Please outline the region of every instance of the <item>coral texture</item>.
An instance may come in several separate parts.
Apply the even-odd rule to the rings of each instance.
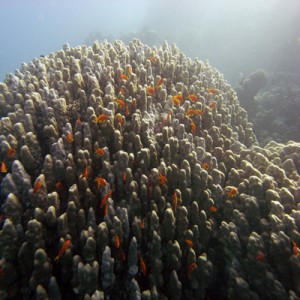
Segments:
[[[134,39],[127,47],[120,41],[71,48],[67,45],[57,52],[25,64],[13,74],[8,74],[4,83],[0,83],[0,158],[1,164],[0,299],[161,299],[295,299],[300,296],[300,233],[300,144],[290,142],[286,145],[270,142],[264,149],[258,145],[246,112],[239,104],[236,94],[218,71],[205,62],[188,58],[175,46],[165,43],[160,47],[149,47]]]

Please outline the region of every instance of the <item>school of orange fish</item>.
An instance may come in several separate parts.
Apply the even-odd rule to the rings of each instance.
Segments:
[[[242,280],[254,297],[267,298],[277,292],[276,288],[265,291],[259,289],[254,276],[244,276],[246,264],[254,264],[254,269],[270,272],[275,264],[274,278],[283,290],[282,294],[295,293],[300,297],[299,285],[284,282],[278,267],[272,241],[279,232],[264,231],[259,228],[260,218],[250,216],[251,209],[260,214],[272,228],[272,210],[266,186],[292,197],[290,208],[282,209],[298,218],[292,230],[284,229],[287,246],[281,257],[292,266],[285,272],[300,271],[299,203],[300,189],[294,173],[293,180],[282,175],[280,184],[272,170],[266,176],[260,163],[254,164],[258,158],[249,150],[255,147],[261,156],[270,153],[258,146],[244,110],[240,107],[233,91],[218,72],[205,63],[188,59],[174,46],[166,44],[159,48],[151,48],[135,40],[127,47],[120,42],[96,44],[91,48],[80,47],[59,52],[53,56],[35,60],[35,72],[31,73],[29,67],[12,78],[18,83],[19,92],[26,101],[18,103],[10,110],[10,116],[1,114],[0,134],[1,236],[5,235],[5,228],[16,219],[6,205],[9,193],[13,193],[16,161],[26,166],[26,151],[33,151],[26,139],[12,139],[18,125],[11,126],[7,123],[18,124],[18,119],[13,116],[13,112],[20,114],[34,102],[33,133],[40,146],[42,161],[33,168],[24,167],[31,179],[31,187],[17,194],[24,217],[18,222],[25,232],[29,231],[27,223],[38,215],[43,215],[42,224],[45,241],[44,249],[62,296],[80,299],[98,292],[114,300],[138,291],[146,297],[147,293],[162,299],[236,299]],[[24,286],[29,279],[38,281],[34,272],[38,265],[34,255],[39,248],[35,248],[28,260],[28,275],[23,269],[20,252],[31,233],[25,233],[17,239],[17,251],[13,260],[0,250],[0,294],[12,299],[34,295],[38,299],[41,287],[50,293],[48,284],[44,282]],[[105,223],[109,237],[105,245],[111,249],[113,260],[111,271],[115,276],[108,289],[102,288],[105,277],[101,270],[103,249],[99,250],[98,229],[90,231],[88,223],[83,226],[97,245],[91,262],[84,261],[82,254],[85,245],[79,237],[84,233],[60,230],[58,218],[66,213],[71,202],[75,204],[77,216],[82,209],[87,219],[92,210],[95,228]],[[95,262],[100,266],[96,285],[92,291],[78,288],[74,266],[76,254],[84,264],[90,266]],[[136,264],[139,270],[131,277],[128,272],[131,262],[129,244],[134,236],[137,240]],[[53,206],[46,203],[54,195],[60,200],[52,228],[46,223]],[[250,239],[254,231],[262,236],[262,246],[251,248]],[[42,126],[38,124],[47,105],[51,118]],[[9,88],[17,90],[11,81],[0,87],[4,99]],[[129,217],[121,220],[121,227],[117,227],[120,216],[117,211],[124,208]],[[53,127],[52,144],[47,148],[43,143]],[[54,162],[48,174],[46,160],[50,157]],[[58,158],[55,150],[60,142],[63,146]],[[292,154],[287,159],[300,159],[300,154]],[[59,83],[54,80],[55,76],[45,74],[46,70],[60,78]],[[65,107],[60,109],[58,99],[64,99]],[[21,90],[21,80],[27,84],[27,90]],[[39,91],[42,95],[40,102],[34,98]],[[78,202],[73,192],[75,186],[78,191]],[[156,246],[157,257],[150,256]],[[153,232],[161,236],[157,243]],[[64,278],[67,265],[70,273]],[[232,253],[240,253],[234,258],[230,252],[232,246]],[[58,172],[61,163],[65,171]],[[49,178],[50,173],[55,174],[56,178]],[[10,277],[12,271],[19,276]],[[45,71],[38,75],[38,68]]]

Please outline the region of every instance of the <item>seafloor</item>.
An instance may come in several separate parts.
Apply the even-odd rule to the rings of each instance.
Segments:
[[[72,48],[66,45],[59,51],[24,64],[0,84],[0,153],[1,169],[0,180],[1,220],[0,243],[0,299],[254,299],[300,299],[300,176],[300,144],[292,141],[282,145],[272,140],[264,147],[259,146],[246,112],[240,105],[235,92],[218,71],[205,62],[188,58],[176,46],[165,43],[160,47],[149,47],[134,39],[128,46],[119,41]]]

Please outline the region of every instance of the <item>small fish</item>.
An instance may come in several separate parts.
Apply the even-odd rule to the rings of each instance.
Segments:
[[[254,258],[259,261],[264,261],[265,257],[269,254],[265,253],[260,253],[262,254],[259,254]]]
[[[209,211],[213,213],[218,211],[217,210],[217,209],[214,205],[210,207],[209,210]]]
[[[129,109],[127,104],[125,107],[125,115],[128,116],[130,115]]]
[[[202,115],[202,110],[198,109],[196,109],[195,112],[196,115]]]
[[[166,181],[167,181],[166,176],[161,173],[159,175],[159,180],[161,185],[165,185]]]
[[[122,73],[119,75],[119,79],[123,81],[126,80],[128,80],[129,76],[128,78],[128,75]]]
[[[4,161],[3,163],[2,161],[1,166],[1,173],[7,173],[8,171],[7,167]]]
[[[107,120],[108,118],[109,117],[105,114],[103,114],[99,115],[96,119],[97,123],[101,123]]]
[[[100,148],[96,149],[95,153],[100,157],[103,155],[104,155],[105,151],[103,148]]]
[[[202,164],[202,168],[206,170],[210,169],[209,168],[209,164],[206,162]]]
[[[178,100],[176,96],[173,96],[172,99],[174,105],[176,106],[180,106],[181,102],[179,99]]]
[[[209,88],[208,90],[207,88],[207,92],[214,95],[217,94],[218,90],[214,88]]]
[[[156,85],[156,89],[160,88],[164,82],[165,80],[166,79],[163,78],[159,79]]]
[[[155,90],[154,87],[148,86],[146,89],[147,94],[150,95],[154,95],[155,94]]]
[[[121,251],[120,256],[121,259],[124,263],[126,260],[126,255],[124,251]]]
[[[108,200],[111,196],[112,195],[112,191],[110,190],[103,198],[101,201],[100,205],[100,209],[101,208],[106,204]]]
[[[193,243],[190,239],[186,239],[185,242],[192,248],[193,247]]]
[[[105,207],[104,208],[104,216],[108,216],[109,203],[106,203]]]
[[[186,116],[193,116],[195,114],[195,110],[194,109],[190,109],[186,112]]]
[[[57,256],[55,257],[55,261],[58,262],[60,258],[61,258],[64,253],[68,248],[70,244],[71,240],[66,240],[62,246]]]
[[[14,148],[10,147],[7,152],[7,156],[10,158],[14,157],[16,154],[16,150]]]
[[[167,121],[170,122],[171,120],[171,112],[169,111],[167,115]]]
[[[235,197],[237,195],[238,191],[235,187],[234,187],[230,189],[230,192],[229,190],[227,194],[228,196],[229,197]]]
[[[77,124],[81,124],[81,119],[79,115],[77,119]]]
[[[174,98],[177,99],[179,101],[181,102],[179,103],[183,102],[183,95],[182,97],[181,93],[176,94],[174,97],[173,95],[173,100]]]
[[[149,57],[149,60],[153,63],[155,63],[157,61],[157,57],[156,56],[153,56]]]
[[[120,92],[123,96],[125,93],[125,88],[123,87],[121,87],[119,91],[119,94]]]
[[[123,126],[124,125],[124,121],[123,117],[119,114],[117,114],[116,117],[117,120],[120,124],[121,125]]]
[[[118,106],[123,107],[125,107],[125,102],[121,99],[116,99],[116,101],[118,104]]]
[[[197,265],[196,266],[196,262],[191,263],[188,267],[188,275],[190,278],[192,274]]]
[[[178,197],[176,191],[174,191],[173,195],[173,199],[174,211],[176,212],[178,201]]]
[[[145,229],[145,222],[143,218],[141,221],[141,229]]]
[[[198,100],[198,99],[197,95],[193,94],[189,94],[188,99],[189,99],[194,102],[197,102]]]
[[[209,104],[209,108],[212,110],[214,110],[216,106],[216,102],[215,101],[211,101]]]
[[[131,75],[133,73],[132,68],[133,67],[129,66],[127,68],[128,75],[129,73]]]
[[[74,140],[72,133],[68,132],[67,135],[67,139],[69,143],[72,143]]]
[[[87,166],[84,171],[80,176],[80,178],[87,178],[89,174],[89,170],[88,166]]]
[[[292,252],[293,250],[293,255],[300,256],[300,251],[298,247],[296,242],[293,240],[292,239],[293,248]]]
[[[33,191],[33,193],[34,193],[38,192],[42,184],[42,180],[40,179],[38,179],[35,184]]]
[[[57,181],[55,185],[56,190],[62,190],[64,188],[63,184],[59,181]]]
[[[105,179],[100,177],[96,177],[95,180],[96,183],[97,181],[97,187],[98,189],[102,186],[101,185],[105,187],[107,186],[107,183]]]
[[[196,126],[194,122],[192,120],[191,127],[191,131],[194,136],[196,132]]]
[[[147,274],[147,268],[144,260],[141,255],[140,257],[139,255],[140,267],[142,272],[145,277]]]
[[[115,236],[115,246],[118,250],[120,247],[120,239],[118,235],[116,233]]]
[[[124,182],[126,181],[127,177],[125,170],[122,177],[122,178]]]

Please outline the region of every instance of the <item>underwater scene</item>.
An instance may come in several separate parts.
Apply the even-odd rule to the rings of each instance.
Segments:
[[[75,299],[94,300],[136,299],[151,300],[216,300],[220,299],[255,300],[295,300],[300,298],[300,0],[185,0],[126,0],[48,0],[0,0],[0,300],[30,299],[45,300]]]

